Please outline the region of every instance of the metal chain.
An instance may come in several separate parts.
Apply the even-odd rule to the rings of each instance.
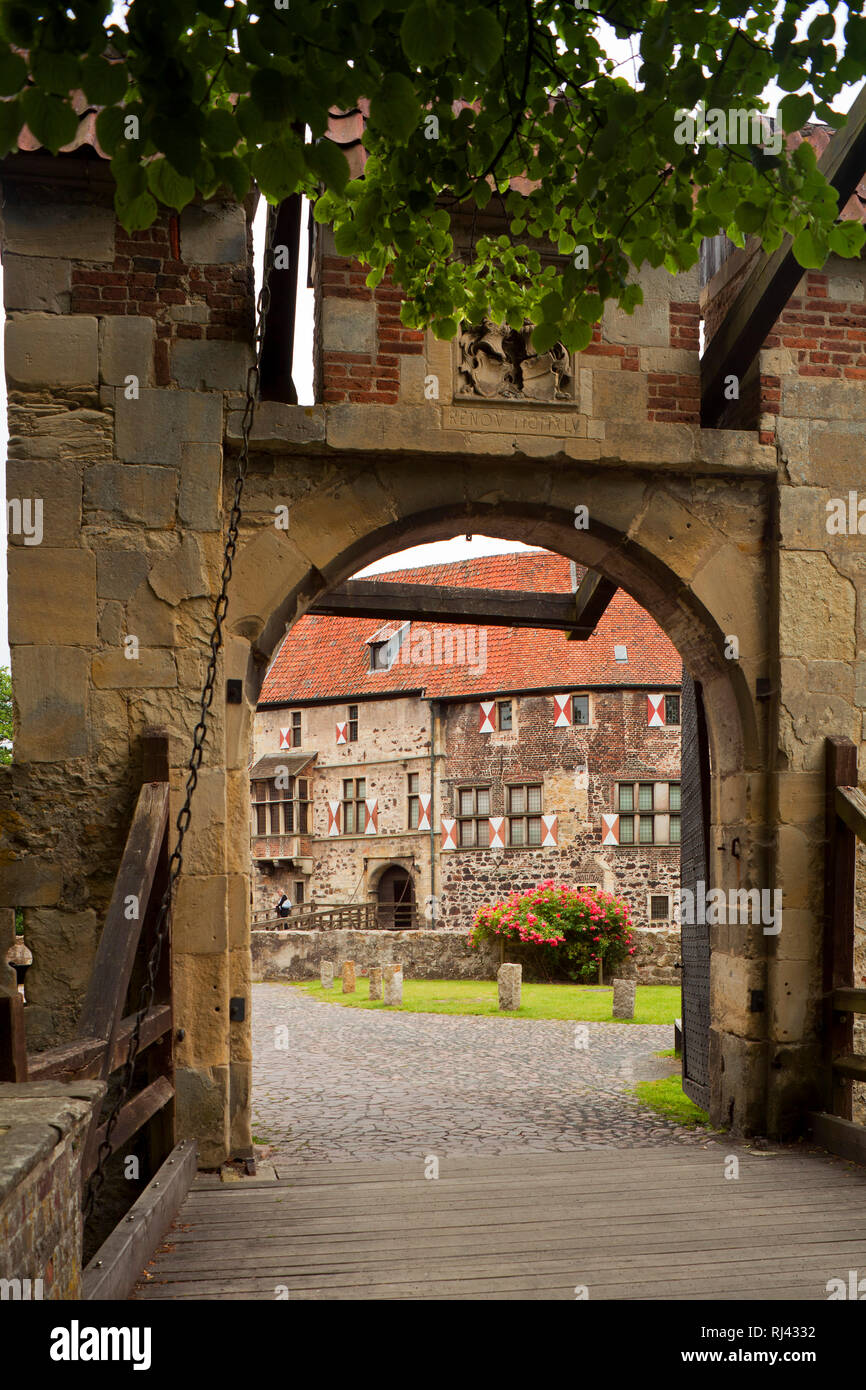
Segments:
[[[198,780],[208,728],[208,716],[213,702],[219,654],[223,645],[223,629],[228,607],[228,590],[236,554],[242,510],[241,504],[249,463],[250,438],[258,398],[265,328],[270,304],[270,274],[273,262],[273,235],[277,219],[268,208],[262,283],[258,297],[254,342],[254,363],[248,370],[244,411],[241,428],[242,439],[235,473],[233,501],[228,522],[219,591],[214,606],[213,623],[209,639],[210,653],[200,699],[200,710],[187,767],[184,802],[176,818],[176,840],[168,862],[168,880],[156,917],[154,941],[147,960],[145,981],[141,987],[134,1027],[129,1042],[120,1089],[106,1123],[104,1138],[99,1146],[95,1167],[88,1182],[83,1208],[84,1220],[91,1215],[105,1180],[105,1165],[112,1152],[111,1137],[121,1111],[131,1092],[135,1063],[139,1051],[142,1025],[153,1004],[160,961],[168,934],[170,913],[175,885],[183,867],[183,844],[191,819],[191,807]]]

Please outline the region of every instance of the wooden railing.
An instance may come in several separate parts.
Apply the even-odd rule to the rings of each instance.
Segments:
[[[20,996],[0,999],[0,1079],[21,1082],[50,1080],[107,1079],[126,1063],[128,1043],[133,1031],[140,973],[153,943],[157,910],[167,882],[169,790],[168,736],[159,731],[144,735],[143,781],[107,912],[94,966],[73,1041],[28,1057],[25,1045],[25,1013]],[[126,1098],[111,1135],[112,1154],[148,1125],[148,1160],[153,1173],[174,1146],[174,1070],[171,981],[170,925],[164,941],[153,1002],[140,1028],[138,1090]],[[81,1167],[85,1184],[95,1168],[98,1149],[105,1136],[105,1126],[95,1114]],[[133,1012],[125,1014],[128,994]]]
[[[416,929],[420,925],[415,910],[398,905],[396,911],[390,907],[381,907],[373,902],[323,908],[306,908],[299,911],[293,910],[289,917],[283,918],[278,916],[271,910],[253,913],[253,930],[333,930],[342,929],[365,930],[390,929],[405,930]]]
[[[824,1002],[823,1035],[823,1111],[809,1115],[814,1138],[831,1151],[861,1163],[866,1162],[866,1126],[852,1122],[852,1082],[866,1082],[866,1055],[854,1053],[854,1014],[866,1014],[866,989],[854,987],[854,936],[856,841],[866,843],[866,798],[857,786],[857,749],[849,738],[826,739],[826,812],[825,915],[823,977]]]

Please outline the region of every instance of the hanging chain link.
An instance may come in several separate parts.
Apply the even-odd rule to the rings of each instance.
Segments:
[[[134,1027],[130,1037],[120,1088],[105,1125],[105,1135],[98,1149],[95,1166],[88,1183],[83,1208],[84,1219],[91,1215],[105,1180],[105,1165],[112,1152],[111,1137],[121,1111],[131,1092],[135,1064],[140,1047],[142,1024],[153,1006],[160,962],[168,934],[174,888],[183,867],[183,845],[191,818],[191,809],[208,730],[208,719],[214,696],[219,654],[224,642],[223,630],[229,602],[228,591],[236,555],[242,509],[241,503],[249,464],[250,437],[258,398],[265,329],[270,305],[270,274],[273,263],[273,235],[277,218],[269,207],[261,289],[258,296],[254,340],[254,361],[248,372],[241,431],[242,437],[235,474],[233,500],[228,522],[219,590],[214,607],[213,621],[209,641],[210,653],[200,699],[200,708],[187,767],[184,802],[176,818],[176,839],[168,863],[168,881],[157,912],[153,943],[147,961],[145,979],[140,991]]]

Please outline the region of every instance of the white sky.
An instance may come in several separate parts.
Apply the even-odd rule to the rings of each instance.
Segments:
[[[381,559],[362,573],[368,574],[479,555],[526,549],[518,543],[480,536],[467,543],[463,535],[450,540],[412,548]],[[306,215],[308,208],[305,201],[301,238],[302,263],[300,269],[295,338],[294,377],[300,404],[313,404],[312,372],[313,294],[306,286]],[[4,524],[0,529],[0,665],[9,665],[8,630],[7,626],[8,610],[5,555],[6,533]],[[0,489],[5,498],[5,465],[8,436],[6,413],[5,378],[0,345]],[[608,26],[602,24],[600,36],[610,54],[625,65],[620,71],[634,81],[636,68],[631,67],[630,44],[616,40]],[[256,284],[260,282],[265,204],[261,201],[254,229],[256,249]],[[848,86],[833,104],[840,110],[848,110],[859,89]],[[805,13],[800,27],[805,29],[817,13],[827,13],[827,5],[820,0]],[[765,93],[772,114],[782,93],[773,84]],[[837,33],[844,22],[847,12],[841,6],[837,16]],[[115,4],[112,19],[122,19],[123,6]]]

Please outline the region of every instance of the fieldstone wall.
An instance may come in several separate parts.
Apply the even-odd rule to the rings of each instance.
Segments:
[[[84,1140],[94,1107],[99,1104],[106,1088],[102,1082],[87,1081],[73,1084],[53,1082],[0,1085],[0,1280],[30,1281],[30,1285],[14,1283],[0,1297],[69,1300],[79,1296],[82,1261],[81,1160]]]
[[[319,978],[322,961],[333,961],[338,974],[344,960],[352,960],[361,975],[389,959],[401,963],[405,979],[494,979],[500,962],[499,946],[488,942],[475,949],[469,947],[465,932],[424,930],[408,931],[252,931],[253,980]],[[619,976],[637,979],[640,984],[680,984],[680,976],[673,963],[679,959],[679,932],[675,929],[637,929],[635,933],[637,947],[636,954],[616,970]]]

